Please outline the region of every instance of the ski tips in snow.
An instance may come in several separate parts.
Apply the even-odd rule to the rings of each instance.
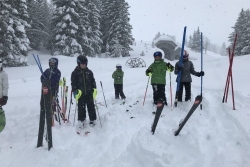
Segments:
[[[190,110],[184,119],[181,119],[180,123],[179,121],[179,125],[178,129],[174,132],[174,134],[176,137],[180,132],[186,123],[193,113],[197,108],[201,102],[202,101],[202,97],[203,96],[199,95],[197,96],[196,97],[194,103]]]

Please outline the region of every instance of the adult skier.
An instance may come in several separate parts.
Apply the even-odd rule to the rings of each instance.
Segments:
[[[204,71],[197,72],[195,71],[193,63],[189,59],[189,55],[188,51],[184,50],[183,55],[183,63],[181,68],[179,65],[179,60],[175,65],[175,70],[174,72],[177,76],[178,74],[178,73],[181,69],[181,75],[179,88],[178,101],[181,102],[182,102],[183,86],[185,87],[185,101],[187,101],[191,99],[191,83],[192,81],[191,74],[198,77],[203,76],[205,75]],[[177,82],[177,79],[176,80]]]

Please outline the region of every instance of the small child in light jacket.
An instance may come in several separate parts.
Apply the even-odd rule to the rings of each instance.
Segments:
[[[116,70],[113,72],[112,77],[114,80],[115,95],[115,99],[120,99],[119,97],[120,95],[121,99],[125,99],[126,98],[123,92],[123,82],[124,72],[122,70],[122,66],[119,64],[116,65]]]

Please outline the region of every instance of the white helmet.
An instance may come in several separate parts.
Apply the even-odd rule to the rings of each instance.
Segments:
[[[116,64],[116,68],[122,68],[122,65],[120,64]]]

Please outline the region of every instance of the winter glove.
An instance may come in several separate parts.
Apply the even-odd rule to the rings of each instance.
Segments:
[[[178,72],[182,70],[183,68],[179,66],[177,69]]]
[[[2,105],[6,105],[8,100],[8,96],[3,96],[2,101]]]
[[[204,71],[200,71],[202,72],[198,72],[197,76],[200,77],[200,76],[204,76],[205,75]]]
[[[146,70],[147,75],[148,73],[152,73],[153,72],[149,69]]]
[[[96,100],[97,93],[97,89],[96,88],[92,89],[94,90],[93,93],[93,99]]]
[[[78,100],[81,96],[82,95],[82,91],[78,89],[78,91],[77,89],[74,93],[73,91],[73,95],[77,102]]]
[[[167,69],[168,71],[172,72],[174,69],[174,65],[173,67],[170,63],[166,63]]]
[[[152,74],[152,73],[151,69],[147,69],[146,71],[146,75],[150,77]]]

